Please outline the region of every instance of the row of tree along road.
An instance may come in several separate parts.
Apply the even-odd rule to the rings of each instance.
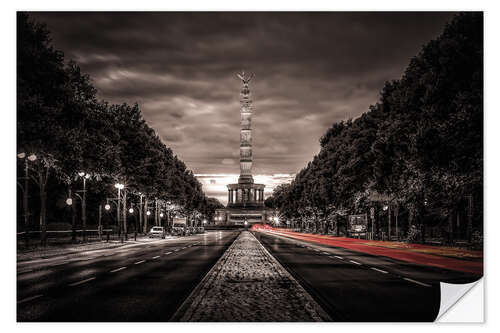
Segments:
[[[102,230],[111,228],[126,238],[131,229],[135,232],[147,232],[152,225],[168,225],[174,216],[186,216],[191,225],[200,224],[203,219],[211,219],[215,209],[221,206],[217,200],[206,197],[199,182],[183,162],[176,157],[144,120],[138,105],[112,104],[97,99],[96,92],[88,76],[82,73],[76,62],[66,62],[62,53],[51,45],[49,33],[45,25],[33,21],[27,14],[19,13],[17,21],[17,138],[18,160],[18,231],[29,239],[28,231],[39,234],[42,245],[47,243],[47,231],[71,227],[74,241],[79,229],[86,241],[86,229]]]
[[[337,234],[347,234],[351,232],[348,216],[365,215],[367,234],[379,239],[395,238],[426,242],[453,243],[460,241],[482,246],[483,217],[483,18],[481,13],[458,14],[446,27],[438,38],[427,43],[418,54],[412,58],[401,79],[387,82],[380,93],[380,100],[358,119],[333,124],[320,140],[321,150],[308,165],[299,172],[291,184],[279,186],[265,203],[275,208],[292,227],[313,232],[333,232]]]

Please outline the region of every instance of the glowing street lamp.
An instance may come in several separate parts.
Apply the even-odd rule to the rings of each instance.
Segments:
[[[163,218],[164,216],[164,214],[162,213],[160,213],[160,218]]]
[[[68,198],[66,201],[66,204],[69,206],[71,206],[73,202],[72,198]]]
[[[108,203],[104,206],[105,210],[109,211],[111,209],[111,205],[110,207],[109,203]]]
[[[133,214],[134,213],[134,209],[132,208],[130,208],[129,211],[130,214]]]
[[[146,213],[147,216],[150,216],[151,214],[152,213],[148,210]]]

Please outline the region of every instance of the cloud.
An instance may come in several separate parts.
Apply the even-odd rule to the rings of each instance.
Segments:
[[[252,122],[253,140],[254,172],[262,174],[292,174],[298,172],[319,150],[319,139],[334,122],[357,117],[376,102],[385,81],[399,78],[411,57],[418,53],[423,44],[438,35],[453,13],[421,12],[417,13],[379,12],[264,13],[260,12],[235,13],[129,12],[41,12],[32,14],[36,19],[47,23],[56,48],[65,52],[66,58],[77,60],[85,72],[90,74],[101,97],[113,103],[139,103],[145,119],[161,138],[196,174],[235,174],[240,172],[236,162],[239,154],[240,98],[241,83],[234,74],[242,69],[253,72],[255,76],[250,85],[254,109]]]

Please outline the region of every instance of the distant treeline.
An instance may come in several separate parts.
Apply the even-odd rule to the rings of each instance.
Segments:
[[[299,172],[291,184],[278,187],[267,201],[268,205],[275,208],[295,225],[305,227],[308,222],[312,230],[321,231],[336,225],[329,222],[345,221],[341,216],[368,213],[372,206],[376,209],[377,231],[387,231],[388,212],[392,212],[393,222],[396,206],[406,234],[412,224],[425,237],[426,226],[437,235],[450,238],[471,237],[472,231],[482,232],[483,183],[483,13],[463,13],[454,17],[438,38],[427,43],[418,55],[412,58],[401,79],[386,83],[381,92],[379,101],[358,119],[333,124],[320,140],[321,150],[306,167]]]
[[[34,21],[24,12],[17,15],[17,147],[19,155],[18,164],[18,173],[20,189],[24,187],[25,162],[27,157],[34,155],[36,159],[28,160],[30,220],[31,229],[45,228],[47,216],[51,222],[69,222],[70,209],[65,205],[68,197],[73,197],[74,208],[79,209],[80,205],[76,195],[82,190],[83,179],[77,175],[81,170],[91,176],[87,181],[87,212],[89,224],[96,224],[97,206],[106,202],[106,198],[117,197],[114,183],[123,183],[125,188],[122,194],[127,194],[129,202],[138,204],[140,191],[150,203],[155,199],[175,204],[179,214],[209,218],[220,204],[217,200],[206,197],[198,180],[161,140],[155,132],[144,120],[138,105],[110,104],[96,97],[96,90],[88,76],[82,73],[77,63],[71,61],[65,62],[63,54],[52,46],[48,30],[45,25]],[[18,191],[18,222],[23,221],[22,191]]]

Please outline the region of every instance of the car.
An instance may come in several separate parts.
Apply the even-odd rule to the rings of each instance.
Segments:
[[[149,238],[156,238],[156,237],[160,238],[165,239],[166,235],[164,227],[156,226],[154,227],[152,227],[148,235],[149,235]]]

